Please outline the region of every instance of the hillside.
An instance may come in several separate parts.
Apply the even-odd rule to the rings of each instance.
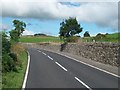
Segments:
[[[114,33],[112,34],[108,34],[101,37],[94,37],[96,36],[90,37],[84,37],[80,40],[83,42],[94,42],[92,41],[101,42],[119,42],[120,37],[120,33]]]

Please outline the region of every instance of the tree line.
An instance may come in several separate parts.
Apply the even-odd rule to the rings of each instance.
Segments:
[[[74,18],[70,17],[70,18],[63,20],[60,24],[59,35],[60,39],[64,40],[64,42],[77,42],[78,38],[79,40],[78,36],[76,38],[76,35],[79,35],[79,32],[80,34],[83,30],[83,26],[82,28],[81,25],[78,23],[76,18]],[[108,35],[108,33],[104,34],[98,33],[97,35],[93,37],[94,42],[95,41],[106,38],[106,35]],[[87,30],[83,35],[83,37],[91,37],[89,32]]]
[[[26,25],[24,22],[18,20],[14,20],[13,23],[14,29],[9,32],[10,37],[10,41],[7,37],[8,37],[6,32],[2,32],[2,72],[4,72],[17,71],[17,67],[16,69],[17,63],[17,55],[13,52],[11,50],[11,46],[18,43],[21,35],[25,29]]]

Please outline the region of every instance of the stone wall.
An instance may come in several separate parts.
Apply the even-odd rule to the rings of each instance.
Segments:
[[[84,43],[80,44],[67,44],[65,49],[62,51],[67,52],[68,52],[73,54],[82,56],[89,59],[100,62],[105,64],[109,64],[115,66],[120,66],[119,63],[120,63],[119,58],[119,48],[120,44],[114,43]]]
[[[69,44],[63,45],[63,49],[62,52],[67,52],[72,54],[79,55],[86,58],[99,62],[106,64],[109,64],[115,66],[120,66],[119,55],[119,48],[120,44],[116,43],[85,43],[75,44],[71,43]],[[42,49],[44,49],[56,51],[60,51],[61,49],[61,45],[59,44],[42,43],[41,43],[37,43],[39,44],[27,44],[27,46],[34,47]]]

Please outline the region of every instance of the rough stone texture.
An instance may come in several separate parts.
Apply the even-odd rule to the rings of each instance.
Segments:
[[[86,58],[100,62],[105,64],[109,64],[115,66],[120,66],[119,63],[119,48],[120,44],[114,43],[83,43],[78,45],[76,44],[67,44],[66,48],[62,51],[67,52],[77,55],[79,55]]]
[[[94,43],[83,43],[77,44],[71,43],[66,45],[64,49],[63,48],[62,52],[66,52],[76,55],[80,56],[79,55],[86,58],[99,62],[106,64],[108,64],[114,66],[118,66],[116,67],[120,66],[119,55],[119,50],[120,44],[118,43],[99,43],[101,42],[97,43],[96,42]],[[28,47],[28,46],[33,47],[34,47],[42,49],[44,49],[56,51],[60,51],[61,47],[61,45],[59,44],[42,43],[32,44],[32,43],[30,44],[30,43],[25,45]]]

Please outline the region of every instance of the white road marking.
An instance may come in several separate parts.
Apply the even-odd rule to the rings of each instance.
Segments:
[[[83,85],[90,90],[93,90],[91,88],[78,78],[76,76],[75,79]]]
[[[120,76],[110,72],[99,68],[95,66],[89,64],[76,59],[66,55],[60,53],[56,53],[58,54],[66,57],[74,60],[83,64],[91,67],[101,71],[111,75],[116,77],[120,78]]]
[[[42,51],[38,50],[36,51],[40,52]]]
[[[65,68],[57,62],[54,62],[64,70],[67,71],[67,69]]]
[[[46,53],[42,52],[42,54],[46,55]],[[40,52],[42,51],[38,50],[36,51]]]
[[[46,55],[46,53],[42,52],[42,54]]]
[[[27,50],[28,56],[28,62],[25,75],[24,80],[22,87],[22,90],[25,89],[27,80],[28,73],[29,69],[30,61],[30,55],[28,51]]]
[[[53,58],[49,56],[47,57],[52,60],[53,60]]]

